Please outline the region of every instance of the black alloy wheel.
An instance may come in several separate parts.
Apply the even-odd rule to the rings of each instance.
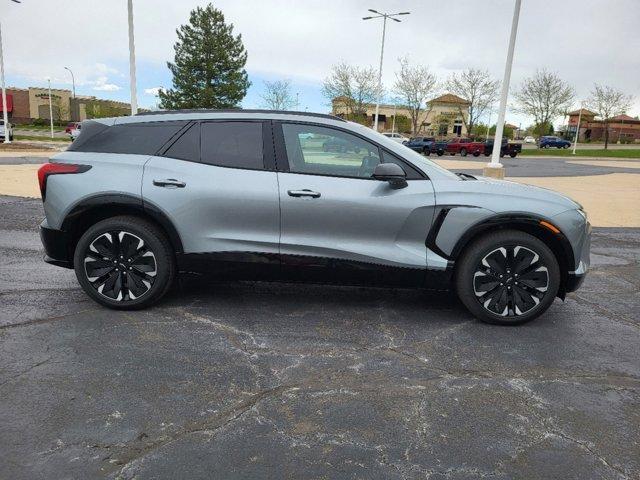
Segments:
[[[476,240],[467,248],[456,262],[456,286],[459,298],[472,314],[484,322],[505,325],[514,325],[526,322],[539,316],[552,304],[560,286],[560,271],[556,257],[546,244],[539,239],[525,232],[510,230],[504,230],[488,234]]]
[[[133,309],[146,307],[158,301],[171,287],[176,270],[173,250],[165,235],[157,226],[142,218],[126,216],[119,216],[100,221],[91,227],[82,235],[77,244],[74,255],[74,266],[79,283],[90,297],[101,304],[114,309]]]

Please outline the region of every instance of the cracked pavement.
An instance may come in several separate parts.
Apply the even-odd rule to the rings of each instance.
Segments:
[[[640,229],[595,229],[592,250],[593,269],[583,288],[562,302],[557,300],[547,313],[532,323],[514,329],[477,323],[452,295],[420,291],[243,282],[199,285],[187,281],[156,308],[135,312],[114,312],[96,305],[79,290],[73,272],[44,264],[36,228],[43,214],[40,200],[0,197],[0,358],[0,478],[25,479],[72,478],[308,478],[461,479],[490,478],[640,479]]]

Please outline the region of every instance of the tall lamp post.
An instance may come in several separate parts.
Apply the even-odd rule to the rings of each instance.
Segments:
[[[75,89],[75,82],[74,75],[71,69],[70,68],[65,66],[64,69],[65,69],[70,72],[72,79],[72,92],[74,100],[76,98]]]
[[[402,12],[390,14],[379,12],[373,9],[369,9],[367,10],[377,15],[362,18],[366,20],[379,18],[383,18],[383,26],[381,47],[379,71],[378,74],[378,78],[376,106],[374,124],[374,130],[377,131],[378,127],[379,109],[382,93],[382,83],[381,85],[384,50],[384,47],[386,31],[386,22],[388,18],[397,22],[401,22],[401,20],[396,18],[397,16],[410,14],[410,12]]]
[[[2,43],[2,39],[1,24],[0,27],[0,77],[2,93],[1,97],[2,99],[3,110],[4,134],[4,144],[12,143],[9,137],[9,132],[8,115],[6,93],[4,70],[3,47]],[[11,0],[15,3],[21,3],[21,0]]]
[[[48,85],[49,109],[50,119],[50,133],[52,140],[54,137],[53,117],[52,102],[51,83],[51,79],[47,77]]]
[[[505,119],[506,107],[514,53],[517,30],[521,5],[521,0],[515,0],[515,4],[512,22],[511,31],[501,92],[496,129],[494,140],[491,162],[483,169],[483,175],[498,178],[504,178],[504,169],[500,162],[500,158]]]
[[[128,26],[129,48],[130,78],[131,114],[136,115],[138,110],[137,105],[136,71],[135,60],[134,28],[133,21],[133,7],[132,0],[128,0]]]
[[[579,133],[581,121],[581,115],[583,107],[582,102],[580,105],[578,120],[574,142],[572,154],[575,155],[576,153],[576,148],[579,136]]]

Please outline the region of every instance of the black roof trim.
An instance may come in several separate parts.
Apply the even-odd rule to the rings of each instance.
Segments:
[[[202,113],[249,113],[272,114],[297,115],[324,118],[346,122],[344,119],[334,115],[310,112],[292,111],[277,110],[255,109],[178,109],[176,110],[164,110],[140,112],[135,115],[138,116],[146,116],[168,114]]]

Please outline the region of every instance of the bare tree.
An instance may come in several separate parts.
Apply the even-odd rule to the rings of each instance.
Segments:
[[[265,108],[273,110],[289,110],[297,106],[297,103],[291,91],[291,84],[290,80],[280,80],[272,82],[265,81],[265,92],[261,96],[264,102]]]
[[[630,106],[632,101],[632,96],[605,85],[594,84],[594,88],[590,93],[590,97],[587,103],[588,107],[600,116],[604,124],[605,149],[608,149],[609,133],[609,124],[611,117],[625,113]]]
[[[415,134],[418,130],[418,125],[420,117],[420,113],[424,110],[428,98],[433,95],[437,85],[437,78],[424,65],[411,65],[407,58],[399,58],[400,71],[396,73],[396,81],[394,85],[394,90],[402,99],[409,111],[412,124],[412,132]]]
[[[471,132],[479,119],[490,105],[496,100],[500,84],[498,80],[492,79],[488,71],[479,69],[470,68],[458,74],[452,74],[446,83],[446,89],[452,93],[468,101],[469,102],[468,119],[465,119],[461,105],[458,106],[460,115],[461,115],[466,128],[467,132]]]
[[[374,67],[360,67],[348,65],[344,62],[333,66],[330,75],[323,81],[322,91],[323,95],[331,102],[337,98],[342,99],[348,115],[361,115],[366,114],[366,109],[367,105],[375,102],[378,97],[377,75]]]
[[[573,102],[574,94],[573,88],[565,82],[555,73],[543,69],[537,71],[533,76],[525,79],[519,88],[514,94],[516,102],[516,106],[515,110],[526,115],[533,117],[537,125],[552,124],[553,120],[562,114]]]

